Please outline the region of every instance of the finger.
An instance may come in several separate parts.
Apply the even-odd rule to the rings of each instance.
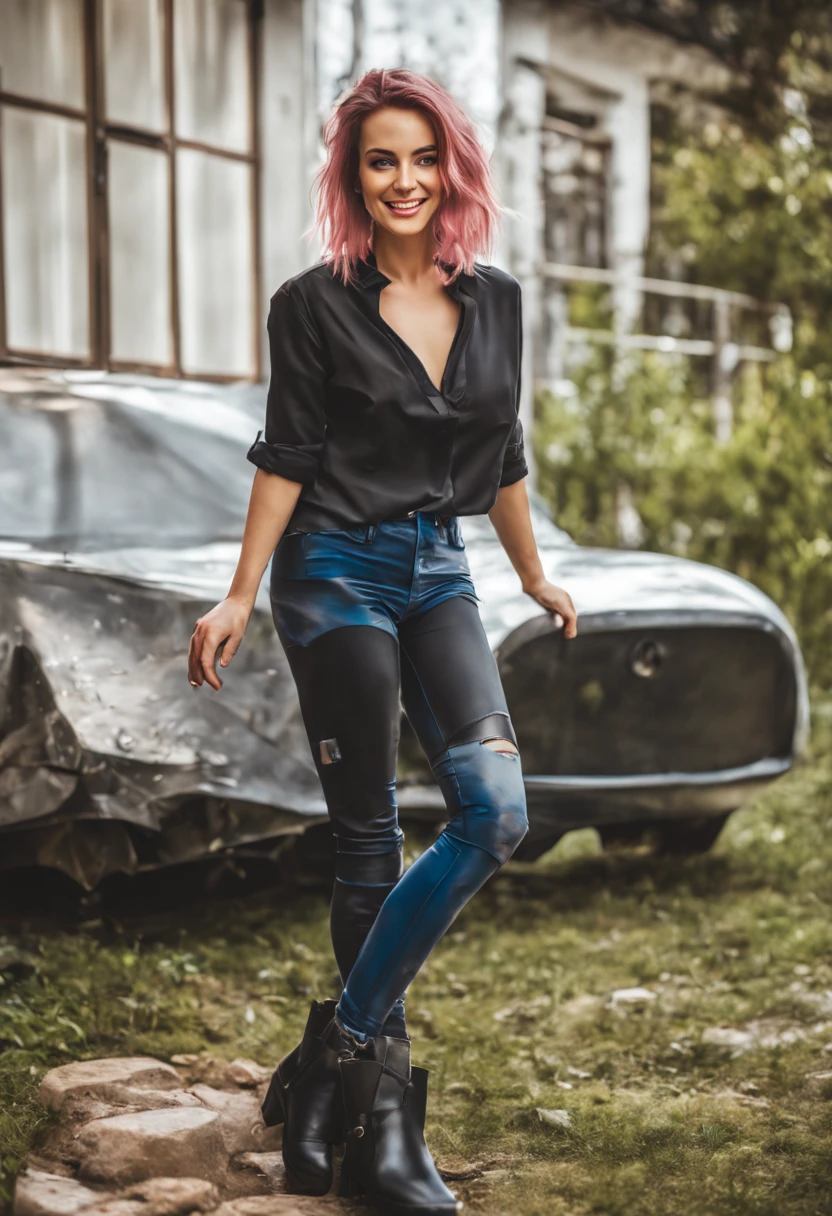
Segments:
[[[574,638],[577,634],[577,613],[570,600],[570,607],[564,612],[565,624],[564,634],[568,638]]]
[[[205,638],[200,656],[200,662],[205,679],[216,692],[222,687],[222,683],[217,674],[215,666],[217,657],[226,639],[220,640],[216,634],[208,633]]]
[[[220,660],[220,666],[227,667],[231,660],[237,652],[242,640],[242,635],[237,635],[231,634],[223,649],[222,656]]]
[[[192,634],[189,642],[188,659],[188,678],[191,685],[198,688],[202,684],[201,671],[198,662],[196,651],[196,635]]]

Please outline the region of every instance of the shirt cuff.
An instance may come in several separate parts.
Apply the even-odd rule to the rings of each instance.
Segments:
[[[258,467],[292,481],[303,483],[313,482],[317,476],[320,461],[319,454],[321,445],[315,445],[314,451],[291,445],[269,443],[261,439],[262,429],[247,453],[247,459]]]
[[[512,484],[527,476],[529,469],[522,449],[517,454],[513,453],[511,447],[508,448],[499,483],[499,489]]]

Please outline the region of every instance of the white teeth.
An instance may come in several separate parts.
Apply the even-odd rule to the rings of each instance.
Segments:
[[[391,207],[395,210],[407,212],[414,211],[420,206],[423,200],[420,200],[414,203],[406,204],[388,203],[387,205]]]

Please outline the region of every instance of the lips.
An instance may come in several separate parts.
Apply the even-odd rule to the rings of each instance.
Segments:
[[[387,208],[394,214],[398,215],[407,216],[416,214],[426,200],[424,198],[417,200],[413,200],[413,206],[409,203],[405,206],[396,205],[386,200],[382,200]]]

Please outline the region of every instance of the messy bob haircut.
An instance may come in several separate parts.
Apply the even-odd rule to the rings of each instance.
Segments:
[[[443,87],[428,77],[406,69],[374,69],[367,71],[341,101],[324,125],[323,135],[328,157],[314,177],[316,221],[306,235],[319,231],[323,242],[323,260],[347,285],[356,282],[356,264],[371,252],[374,223],[354,185],[358,178],[360,131],[364,118],[385,106],[421,110],[435,130],[442,198],[431,223],[437,248],[434,259],[441,281],[447,286],[463,271],[472,274],[476,254],[491,256],[503,208],[495,194],[489,161],[468,115]]]

